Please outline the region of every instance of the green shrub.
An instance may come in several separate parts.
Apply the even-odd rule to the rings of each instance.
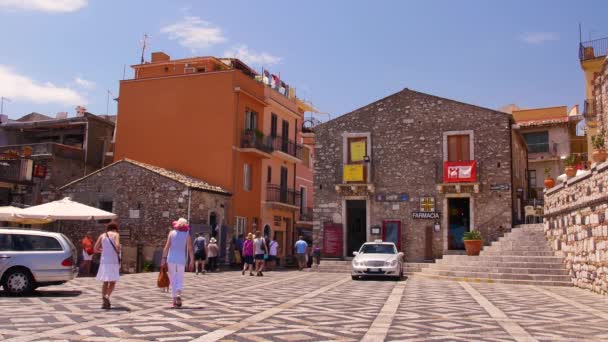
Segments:
[[[482,240],[482,236],[479,230],[473,230],[471,231],[465,232],[463,236],[463,240]]]
[[[603,128],[599,133],[591,138],[592,145],[594,149],[599,150],[604,149],[605,143],[605,131]]]
[[[143,266],[143,271],[146,272],[152,272],[154,269],[154,263],[150,261],[144,261]]]

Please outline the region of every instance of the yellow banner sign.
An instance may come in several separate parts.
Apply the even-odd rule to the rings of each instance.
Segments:
[[[366,145],[365,141],[354,141],[350,143],[350,145],[351,161],[354,162],[363,161],[366,154]]]
[[[354,164],[352,165],[344,165],[343,170],[343,178],[345,182],[359,182],[364,180],[364,168],[363,164]]]

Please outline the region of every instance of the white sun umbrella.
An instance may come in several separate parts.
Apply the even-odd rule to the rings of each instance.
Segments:
[[[99,220],[114,219],[118,216],[113,213],[79,203],[71,200],[70,198],[66,197],[64,199],[30,207],[22,210],[15,216],[25,219],[63,220]]]
[[[48,219],[25,219],[17,216],[24,210],[22,208],[11,206],[0,207],[0,221],[12,222],[24,224],[44,224],[52,222],[54,220]]]

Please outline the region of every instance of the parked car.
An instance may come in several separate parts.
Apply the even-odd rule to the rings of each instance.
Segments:
[[[37,287],[62,284],[75,278],[78,272],[77,261],[77,251],[72,242],[64,234],[31,230],[7,229],[1,228],[0,233],[0,283],[6,292],[12,295],[18,295],[30,293]]]
[[[391,277],[400,280],[403,278],[403,259],[404,255],[402,252],[398,252],[395,244],[391,242],[384,242],[377,240],[378,241],[364,243],[358,252],[353,252],[354,258],[352,261],[352,279],[355,280],[363,276],[382,277]]]

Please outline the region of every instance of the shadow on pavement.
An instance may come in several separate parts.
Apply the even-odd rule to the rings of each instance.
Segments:
[[[34,297],[59,297],[57,298],[66,297],[76,297],[81,295],[82,291],[73,290],[75,291],[66,290],[48,290],[40,291],[36,290],[30,294],[19,295],[13,297],[29,298]],[[0,291],[0,297],[12,297],[3,291]]]

